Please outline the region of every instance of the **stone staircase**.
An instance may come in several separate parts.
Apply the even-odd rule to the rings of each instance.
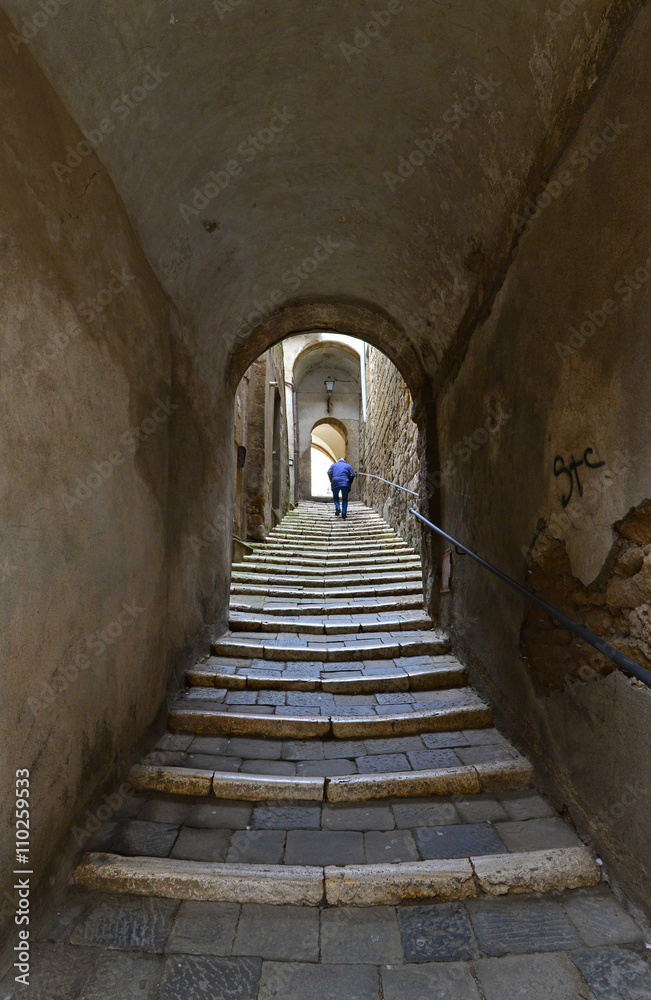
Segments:
[[[532,787],[532,767],[494,727],[490,708],[469,685],[466,671],[422,608],[422,572],[418,556],[370,508],[351,503],[347,521],[336,520],[331,505],[302,503],[233,570],[230,631],[215,642],[212,654],[187,672],[187,687],[170,709],[169,729],[152,753],[131,770],[130,784],[136,793],[99,833],[75,872],[76,886],[106,892],[230,903],[372,906],[427,900],[452,901],[514,893],[559,891],[598,884],[601,872],[594,855]]]

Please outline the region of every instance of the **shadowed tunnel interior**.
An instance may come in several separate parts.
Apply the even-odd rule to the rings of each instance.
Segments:
[[[649,119],[651,12],[640,0],[595,0],[490,4],[477,0],[256,4],[251,0],[117,0],[79,4],[4,0],[0,4],[0,170],[2,478],[0,485],[0,621],[3,747],[2,934],[12,923],[16,771],[30,771],[32,887],[38,901],[60,894],[88,836],[85,825],[164,731],[189,672],[232,627],[235,575],[292,522],[301,528],[324,559],[313,497],[313,455],[340,458],[420,494],[417,501],[360,476],[350,497],[393,556],[406,544],[426,604],[406,609],[445,633],[445,641],[513,747],[533,764],[538,789],[604,863],[609,880],[650,915],[651,692],[474,565],[415,524],[409,505],[647,668],[651,665],[651,448]],[[441,587],[442,559],[450,560],[450,586]]]

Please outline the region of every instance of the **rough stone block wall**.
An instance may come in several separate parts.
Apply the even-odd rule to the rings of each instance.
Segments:
[[[418,428],[411,418],[412,399],[408,388],[395,365],[381,352],[369,345],[367,349],[366,363],[367,415],[362,437],[362,471],[380,476],[416,492],[419,488],[420,466],[417,450]],[[417,503],[417,498],[376,480],[364,477],[363,497],[365,503],[374,508],[394,529],[406,541],[418,550],[420,546],[421,532],[415,519],[408,509]]]
[[[564,539],[555,538],[547,527],[537,536],[529,557],[529,588],[555,606],[560,606],[575,620],[583,623],[594,633],[646,668],[651,670],[651,501],[645,500],[614,525],[615,540],[602,572],[592,585],[586,586],[573,574]],[[550,620],[544,612],[532,606],[527,613],[523,633],[523,653],[537,693],[546,697],[552,690],[564,690],[579,682],[588,682],[615,671],[615,665],[571,633]]]

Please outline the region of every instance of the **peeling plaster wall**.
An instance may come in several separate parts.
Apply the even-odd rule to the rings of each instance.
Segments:
[[[646,503],[651,496],[651,227],[649,174],[651,66],[651,11],[640,13],[581,127],[554,170],[539,210],[524,227],[516,253],[488,320],[477,330],[455,378],[443,389],[438,407],[442,457],[482,425],[488,408],[502,404],[511,417],[444,483],[444,525],[448,530],[519,581],[551,595],[565,609],[602,634],[637,633],[621,643],[626,651],[643,656],[649,642]],[[540,776],[632,894],[649,907],[651,898],[648,834],[651,822],[651,692],[617,671],[579,671],[570,636],[560,630],[536,630],[536,615],[514,594],[466,558],[454,560],[452,595],[442,597],[444,620],[453,629],[458,649],[495,704],[499,721],[513,731],[538,764]],[[523,659],[519,641],[526,615],[525,652],[537,649],[538,658]],[[640,612],[635,622],[620,615],[637,600]],[[542,641],[549,656],[540,676]],[[571,470],[572,457],[583,464]]]
[[[16,57],[7,40],[8,21],[0,14],[0,96],[4,136],[0,151],[0,243],[2,248],[0,370],[1,446],[0,599],[2,714],[1,897],[4,924],[8,899],[2,892],[12,885],[14,776],[17,768],[31,770],[31,867],[40,876],[54,855],[84,842],[65,835],[74,824],[83,831],[88,817],[83,815],[105,782],[125,763],[162,706],[166,686],[165,637],[167,602],[166,561],[168,433],[174,410],[170,387],[169,306],[135,239],[124,209],[99,161],[91,155],[92,180],[74,171],[60,182],[51,167],[62,146],[83,138],[25,47]]]

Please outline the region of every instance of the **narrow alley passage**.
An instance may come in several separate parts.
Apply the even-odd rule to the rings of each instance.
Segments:
[[[420,559],[373,510],[351,502],[347,522],[335,519],[332,506],[304,501],[232,573],[230,630],[186,676],[186,688],[170,710],[169,730],[130,775],[128,793],[78,865],[66,904],[45,922],[35,949],[31,1000],[223,1000],[309,1000],[506,1000],[648,1000],[651,992],[642,931],[603,882],[596,856],[535,789],[531,764],[494,728],[491,710],[468,683],[467,673],[423,610]],[[28,993],[6,978],[2,1000]]]

